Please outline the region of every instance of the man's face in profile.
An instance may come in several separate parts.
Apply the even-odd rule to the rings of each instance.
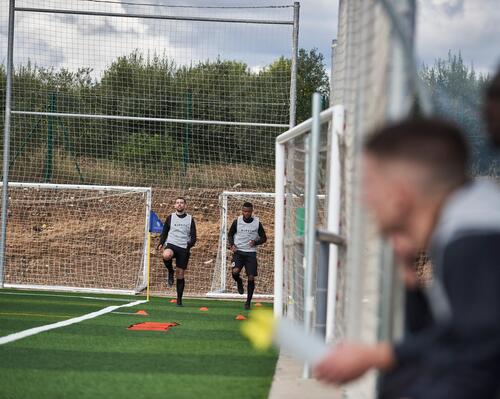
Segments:
[[[403,191],[400,183],[398,179],[394,179],[392,173],[390,173],[390,168],[397,168],[397,163],[391,166],[389,162],[383,162],[371,155],[365,153],[363,159],[363,172],[362,199],[365,206],[375,219],[378,228],[382,235],[386,237],[402,228],[402,223],[404,219],[405,209],[404,197],[401,195]]]

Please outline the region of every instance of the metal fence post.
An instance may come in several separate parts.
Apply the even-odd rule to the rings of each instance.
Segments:
[[[9,5],[8,40],[6,75],[6,89],[5,108],[4,131],[3,166],[2,208],[1,213],[0,257],[0,288],[3,288],[4,280],[5,254],[7,217],[8,197],[9,154],[10,146],[10,131],[11,109],[12,86],[13,64],[14,21],[15,11],[15,0],[10,0]]]
[[[320,241],[317,276],[316,291],[316,307],[315,332],[322,337],[326,337],[327,304],[328,293],[329,263],[330,243],[322,241]]]
[[[295,1],[294,6],[293,24],[292,39],[291,69],[290,96],[290,113],[289,120],[290,128],[294,127],[296,123],[296,109],[297,87],[298,61],[298,43],[299,25],[300,3]]]
[[[321,106],[321,95],[314,92],[312,104],[312,125],[309,143],[309,155],[308,159],[309,163],[308,173],[306,177],[305,208],[306,206],[305,241],[305,267],[304,300],[304,324],[306,333],[310,334],[312,330],[313,303],[314,299],[312,294],[313,288],[313,277],[316,239],[316,230],[317,208],[316,199],[319,156],[319,143],[321,124],[320,118]],[[303,377],[307,379],[310,375],[310,370],[309,365],[305,364]]]

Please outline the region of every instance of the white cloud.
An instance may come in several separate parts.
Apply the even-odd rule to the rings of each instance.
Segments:
[[[425,2],[429,8],[433,8],[434,10],[443,12],[449,16],[452,16],[463,13],[464,9],[464,0],[426,0]]]
[[[148,20],[132,18],[90,17],[25,13],[19,13],[16,18],[16,61],[25,61],[28,57],[37,59],[40,64],[70,67],[74,68],[86,63],[97,71],[101,71],[120,55],[128,54],[137,48],[146,53],[175,54],[178,63],[195,62],[229,54],[232,58],[247,62],[252,69],[265,65],[281,55],[290,56],[291,29],[277,27],[247,27],[243,30],[236,25],[192,23]],[[500,22],[500,8],[497,0],[418,0],[419,9],[417,23],[417,55],[420,61],[431,65],[438,58],[446,57],[449,50],[456,52],[461,51],[466,63],[473,63],[476,69],[483,72],[492,72],[500,61]],[[299,46],[309,49],[316,46],[324,56],[329,70],[331,40],[336,37],[338,1],[326,0],[301,0]],[[89,10],[105,9],[112,12],[139,12],[179,14],[189,14],[212,16],[216,12],[212,9],[193,10],[151,7],[138,9],[124,4],[103,4],[82,1],[72,3]],[[0,3],[0,61],[5,60],[7,37],[7,0]],[[251,18],[268,18],[273,15],[278,19],[291,19],[291,8],[275,10],[250,9],[245,11]],[[254,6],[272,4],[279,5],[293,3],[289,0],[253,0],[247,4]],[[243,2],[236,0],[212,0],[209,5],[240,6]],[[51,8],[61,8],[68,7],[66,0],[47,0]],[[175,4],[207,5],[206,0],[176,0]],[[239,10],[230,9],[221,11],[224,16],[238,16]],[[37,0],[18,0],[17,5],[38,5]],[[164,0],[149,0],[148,3],[164,3]]]
[[[291,27],[281,26],[194,23],[132,18],[119,18],[18,12],[16,16],[15,63],[23,63],[30,59],[40,65],[75,69],[82,66],[92,67],[97,75],[104,70],[117,56],[129,54],[136,49],[148,54],[159,53],[174,56],[177,64],[192,63],[225,56],[245,62],[252,68],[268,64],[281,55],[290,56],[291,48]],[[301,5],[299,45],[308,48],[317,47],[325,56],[325,61],[329,64],[331,39],[335,37],[337,5],[328,0],[305,0]],[[148,7],[136,7],[124,4],[97,3],[80,1],[73,3],[77,8],[93,11],[102,10],[120,13],[150,13],[188,14],[202,16],[230,16],[241,18],[241,10],[229,9],[225,10]],[[245,10],[246,17],[264,19],[292,19],[292,8],[274,9],[251,9]],[[0,61],[5,59],[6,51],[8,1],[0,4]],[[273,0],[251,0],[250,6],[293,4],[289,1]],[[69,8],[66,0],[48,0],[43,4],[49,8]],[[241,6],[241,2],[233,0],[213,0],[209,5]],[[207,5],[205,0],[178,0],[174,4]],[[18,0],[17,6],[39,6],[36,0]],[[151,0],[147,3],[165,4],[163,0]]]
[[[417,27],[417,53],[419,60],[431,65],[437,58],[446,58],[449,50],[455,53],[461,52],[466,63],[473,64],[476,70],[485,73],[493,72],[500,61],[500,48],[498,44],[500,40],[500,8],[497,0],[420,0]]]

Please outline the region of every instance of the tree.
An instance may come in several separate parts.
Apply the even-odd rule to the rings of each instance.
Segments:
[[[324,56],[315,48],[308,51],[302,47],[298,52],[297,69],[297,87],[296,110],[296,123],[299,123],[311,117],[312,96],[314,92],[319,92],[323,97],[323,105],[328,104],[329,98],[329,80],[324,62]],[[290,81],[291,62],[290,58],[280,57],[261,72],[261,84],[267,85],[269,81]],[[273,98],[289,99],[289,84],[274,88],[272,94]]]
[[[96,77],[91,69],[82,66],[75,71],[41,67],[29,62],[16,68],[13,75],[15,91],[13,97],[15,109],[57,112],[75,114],[134,116],[134,120],[86,118],[57,118],[41,117],[12,119],[11,150],[25,157],[36,152],[44,162],[50,129],[51,144],[58,153],[72,159],[81,158],[82,163],[90,165],[97,161],[117,167],[129,168],[134,162],[145,171],[150,163],[156,168],[188,168],[190,164],[243,164],[271,168],[274,164],[274,140],[284,129],[279,127],[182,123],[140,120],[140,117],[232,122],[288,124],[289,115],[291,59],[283,57],[260,69],[254,70],[242,61],[217,59],[189,65],[177,65],[165,54],[147,56],[137,50],[113,61],[100,76]],[[322,54],[315,49],[310,50],[300,49],[298,60],[297,93],[297,123],[310,117],[312,93],[319,91],[328,100],[328,81]],[[44,168],[31,168],[29,176],[24,175],[23,162],[17,161],[12,170],[31,180],[40,180],[39,171]],[[5,92],[4,79],[0,79],[0,94]],[[0,65],[0,78],[5,76],[5,68]]]
[[[475,73],[474,67],[465,65],[461,53],[453,54],[449,51],[447,59],[438,58],[432,67],[424,65],[421,71],[421,77],[431,93],[435,111],[440,116],[453,120],[465,130],[471,146],[473,158],[471,168],[474,174],[484,175],[492,172],[491,168],[494,163],[493,154],[489,151],[483,124],[481,112],[483,90],[489,79],[487,75]]]
[[[297,97],[297,124],[309,118],[311,115],[312,96],[314,92],[319,92],[323,97],[323,104],[328,104],[329,92],[329,81],[324,62],[324,56],[315,48],[311,49],[308,53],[305,49],[301,48],[298,55]]]

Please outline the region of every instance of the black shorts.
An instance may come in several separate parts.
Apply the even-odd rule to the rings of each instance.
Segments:
[[[257,267],[257,254],[254,252],[248,252],[238,251],[233,254],[233,267],[236,267],[240,269],[245,268],[247,276],[248,275],[258,276]]]
[[[181,269],[186,270],[187,268],[190,256],[190,250],[186,248],[184,248],[174,245],[170,243],[167,243],[165,247],[166,249],[170,249],[174,252],[173,258],[177,259],[176,260],[176,267],[177,267]]]

